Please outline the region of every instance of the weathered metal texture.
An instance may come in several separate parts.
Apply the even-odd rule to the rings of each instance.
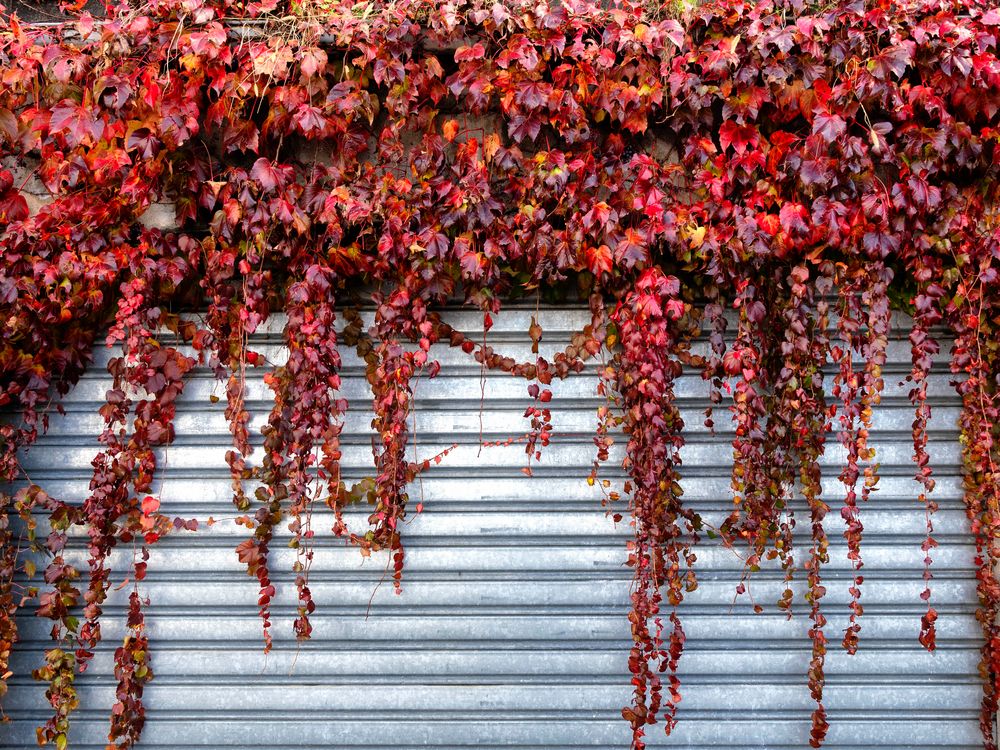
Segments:
[[[149,597],[148,619],[156,678],[147,691],[148,717],[144,748],[423,747],[626,748],[629,731],[619,712],[630,698],[627,613],[630,573],[624,562],[628,523],[614,524],[599,507],[599,492],[584,482],[594,456],[595,369],[552,387],[556,438],[526,479],[523,446],[479,449],[479,442],[525,433],[526,383],[501,374],[482,377],[478,365],[458,351],[443,348],[441,376],[416,383],[415,453],[427,458],[456,441],[460,446],[412,487],[413,504],[422,499],[426,510],[405,525],[407,554],[402,596],[393,595],[384,555],[363,561],[357,551],[321,534],[310,583],[318,606],[313,640],[298,645],[292,634],[291,550],[274,544],[273,567],[278,585],[274,652],[262,655],[255,580],[246,576],[232,549],[246,532],[227,521],[165,540],[154,547],[141,593]],[[886,395],[876,413],[874,436],[883,478],[865,511],[862,649],[853,658],[839,650],[851,574],[837,516],[843,490],[836,477],[843,453],[831,435],[824,482],[833,547],[825,575],[829,649],[826,698],[832,725],[827,748],[977,747],[980,693],[973,557],[961,502],[956,401],[943,360],[929,386],[934,412],[929,449],[938,480],[933,600],[939,612],[938,652],[928,655],[918,644],[924,517],[912,476],[909,403],[906,398],[909,353],[903,329],[891,343]],[[669,740],[653,726],[650,741],[685,748],[806,748],[811,705],[804,678],[809,657],[806,609],[799,596],[796,617],[789,621],[772,606],[781,591],[780,575],[766,570],[752,577],[750,591],[767,612],[754,616],[748,596],[733,602],[741,561],[708,539],[699,552],[700,588],[681,606],[687,635],[679,727]],[[233,518],[224,454],[230,443],[221,403],[209,403],[223,389],[202,369],[190,380],[179,410],[176,443],[163,453],[157,484],[164,512],[184,517]],[[108,384],[105,351],[24,461],[31,478],[57,496],[77,501],[85,497],[99,429],[98,407]],[[715,523],[729,511],[732,437],[725,407],[717,413],[718,435],[701,426],[708,388],[694,373],[681,379],[677,390],[686,423],[684,499]],[[114,685],[110,654],[122,637],[124,591],[115,594],[104,620],[106,643],[79,684],[82,700],[71,735],[73,748],[103,748]],[[47,644],[47,622],[26,616],[6,709],[14,723],[0,727],[3,747],[32,747],[35,727],[47,717],[43,689],[29,678]],[[345,356],[345,393],[351,402],[343,452],[348,479],[366,476],[372,463],[369,392],[356,357]],[[518,359],[530,358],[529,309],[502,313],[487,341]],[[588,321],[584,310],[542,310],[543,349],[552,352]],[[247,395],[258,426],[271,403],[261,368],[250,371]],[[281,359],[279,324],[252,341],[274,361]],[[481,317],[469,311],[451,314],[459,328],[481,331]],[[620,486],[620,448],[603,472]],[[133,555],[130,548],[114,555],[118,582]],[[317,511],[314,528],[329,529],[329,516]]]

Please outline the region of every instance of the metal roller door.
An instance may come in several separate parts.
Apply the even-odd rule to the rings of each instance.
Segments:
[[[584,481],[595,454],[592,439],[597,401],[595,369],[552,386],[555,438],[527,479],[522,445],[479,449],[479,442],[525,433],[525,381],[489,374],[482,389],[480,367],[463,353],[441,347],[442,373],[415,386],[416,451],[425,458],[456,442],[460,446],[411,488],[411,507],[422,498],[424,511],[405,526],[406,566],[401,597],[383,580],[386,557],[367,559],[327,534],[319,534],[311,584],[317,607],[312,640],[300,645],[293,638],[292,551],[273,543],[273,577],[278,585],[273,653],[262,655],[255,580],[246,575],[232,549],[248,532],[227,521],[156,544],[141,591],[151,599],[147,614],[155,679],[148,688],[145,748],[412,748],[417,747],[628,748],[630,732],[619,711],[632,695],[627,667],[629,570],[624,564],[627,521],[616,526],[600,507],[598,492]],[[905,329],[899,327],[891,344],[885,396],[876,414],[874,441],[882,467],[880,488],[865,509],[862,649],[852,658],[836,647],[846,623],[850,570],[836,512],[844,489],[836,479],[842,454],[835,438],[828,443],[824,497],[830,505],[831,562],[826,569],[828,638],[826,702],[831,720],[827,748],[981,747],[978,719],[981,688],[976,668],[981,635],[976,621],[973,555],[962,505],[956,418],[959,408],[944,361],[929,382],[934,414],[929,448],[938,483],[933,595],[939,614],[938,652],[928,655],[918,644],[924,514],[916,499],[909,429],[913,414],[901,382],[910,368]],[[772,606],[780,594],[780,576],[761,572],[752,581],[752,594],[766,612],[755,616],[746,596],[733,603],[740,561],[708,539],[699,551],[700,587],[681,607],[689,641],[681,661],[683,692],[678,729],[666,740],[660,727],[649,729],[650,743],[690,748],[806,748],[811,704],[805,681],[809,652],[805,604],[790,622]],[[179,517],[231,518],[224,403],[209,403],[222,389],[203,368],[189,382],[178,413],[176,442],[161,456],[162,511]],[[100,430],[98,411],[109,382],[103,367],[110,354],[101,350],[96,366],[66,398],[66,413],[23,459],[31,479],[59,498],[83,501]],[[688,435],[682,464],[686,500],[715,522],[730,509],[731,436],[724,409],[715,420],[720,433],[712,437],[702,425],[708,387],[695,373],[677,383]],[[110,656],[124,633],[123,590],[104,616],[105,642],[89,671],[78,680],[82,703],[71,732],[71,748],[104,748],[114,688]],[[2,747],[34,747],[34,728],[47,717],[43,689],[29,677],[47,645],[48,622],[26,615],[6,710],[14,723],[0,726]],[[371,472],[370,399],[359,360],[345,353],[345,386],[352,408],[345,431],[344,463],[352,482]],[[513,308],[497,317],[487,342],[521,360],[532,357],[527,331],[532,310]],[[560,347],[590,319],[585,309],[542,309],[543,355]],[[256,425],[265,420],[271,396],[258,367],[248,388]],[[250,343],[273,361],[282,358],[280,321]],[[457,310],[449,318],[459,329],[481,331],[481,315]],[[620,445],[603,474],[621,484]],[[133,551],[124,549],[115,559],[120,582]],[[314,528],[329,529],[329,519],[316,513]]]

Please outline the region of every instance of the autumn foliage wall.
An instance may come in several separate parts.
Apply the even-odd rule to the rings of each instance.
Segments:
[[[529,456],[540,456],[552,433],[549,382],[571,376],[602,351],[609,360],[600,384],[608,402],[595,417],[595,482],[615,435],[626,441],[626,494],[610,509],[632,518],[632,704],[623,710],[639,749],[650,724],[672,728],[682,688],[676,675],[686,636],[676,606],[697,584],[693,552],[707,530],[682,500],[684,427],[671,389],[683,365],[700,368],[722,413],[735,424],[732,515],[714,533],[746,557],[750,572],[769,561],[808,579],[814,747],[825,737],[823,570],[830,535],[843,535],[856,569],[849,628],[833,647],[855,651],[862,636],[863,503],[878,482],[878,460],[866,439],[881,389],[891,306],[911,312],[914,473],[927,514],[927,611],[915,632],[928,650],[936,645],[932,590],[934,481],[927,451],[927,375],[945,329],[959,395],[966,507],[977,554],[982,650],[984,747],[991,748],[1000,668],[999,588],[992,572],[1000,554],[996,433],[1000,368],[1000,236],[996,220],[1000,11],[982,2],[710,2],[687,12],[656,4],[458,0],[289,6],[277,0],[155,0],[139,7],[109,7],[107,21],[82,16],[61,26],[28,27],[7,13],[0,24],[0,406],[0,475],[15,488],[25,484],[17,459],[105,340],[117,344],[89,497],[82,505],[65,503],[33,485],[0,496],[0,697],[17,637],[15,614],[35,594],[38,615],[52,620],[53,645],[38,672],[54,710],[38,737],[62,749],[76,702],[73,681],[99,644],[112,549],[133,539],[147,545],[194,522],[165,517],[152,490],[158,450],[173,439],[174,404],[195,361],[170,342],[186,341],[226,384],[234,501],[252,531],[236,552],[259,583],[265,649],[270,646],[268,550],[276,527],[289,523],[296,544],[297,638],[310,637],[310,508],[323,501],[337,514],[333,531],[364,551],[391,550],[397,588],[406,562],[398,523],[409,513],[406,485],[423,467],[406,462],[412,377],[437,373],[431,344],[458,346],[483,365],[526,379]],[[486,329],[505,298],[570,285],[589,297],[593,320],[558,357],[518,363],[446,326],[434,309],[455,296],[482,310]],[[373,393],[376,477],[357,487],[341,482],[339,437],[346,406],[338,391],[343,346],[364,356]],[[118,691],[108,736],[111,747],[131,747],[143,726],[142,691],[152,675],[139,593],[132,593],[127,638],[114,657]],[[242,393],[246,368],[266,364],[246,338],[275,311],[287,314],[288,361],[266,376],[275,401],[255,457]],[[829,440],[846,446],[842,494],[821,496],[819,461]],[[809,545],[792,555],[791,487],[808,502]],[[353,502],[371,503],[368,533],[348,531],[341,512]],[[155,228],[142,214],[157,201],[176,206],[176,229]],[[90,562],[78,571],[62,555],[72,534],[86,538]],[[29,180],[44,184],[52,200],[32,212],[23,189]],[[693,355],[688,344],[706,330],[712,343],[708,356]],[[362,325],[357,305],[375,305],[374,325]],[[48,552],[48,566],[31,578],[37,551]],[[147,562],[139,556],[131,577],[140,582]],[[791,607],[791,586],[777,605]]]

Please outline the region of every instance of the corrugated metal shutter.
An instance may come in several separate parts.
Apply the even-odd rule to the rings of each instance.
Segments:
[[[424,458],[457,441],[461,446],[412,489],[426,509],[406,527],[407,564],[401,597],[384,582],[385,557],[363,563],[357,551],[327,537],[320,537],[311,582],[318,609],[313,640],[299,646],[292,636],[291,552],[275,543],[273,567],[280,581],[275,650],[262,655],[255,581],[245,575],[232,549],[246,532],[227,522],[156,545],[144,584],[156,679],[147,690],[148,718],[143,744],[147,748],[412,747],[626,748],[629,732],[619,712],[629,700],[627,604],[630,572],[623,564],[628,524],[615,527],[584,480],[593,458],[596,374],[580,375],[553,387],[556,438],[528,480],[522,446],[479,450],[480,429],[487,440],[525,432],[525,382],[501,375],[487,376],[482,410],[479,367],[458,351],[442,350],[442,375],[416,386],[417,451]],[[927,654],[918,646],[923,520],[911,475],[910,407],[899,384],[910,367],[905,333],[900,329],[891,345],[886,395],[876,415],[876,440],[884,478],[865,512],[862,650],[852,658],[833,646],[827,659],[828,748],[977,747],[980,695],[974,575],[961,496],[956,402],[944,363],[930,381],[934,412],[930,449],[938,480],[934,602],[940,613],[937,654]],[[701,587],[682,607],[689,640],[682,661],[683,695],[679,727],[670,740],[651,728],[650,741],[688,748],[807,747],[810,701],[804,678],[809,656],[805,607],[789,622],[773,608],[781,581],[763,572],[752,583],[753,595],[768,611],[754,616],[745,597],[733,604],[739,564],[732,554],[708,542],[699,553]],[[162,458],[163,511],[186,517],[232,517],[224,455],[230,442],[221,405],[208,402],[221,388],[202,370],[189,382],[178,419],[176,442]],[[81,500],[86,493],[99,425],[97,410],[109,381],[98,365],[67,398],[67,412],[24,460],[32,479],[62,498]],[[719,519],[730,503],[731,434],[709,435],[702,425],[707,385],[693,374],[678,383],[689,441],[683,452],[686,499],[707,516]],[[4,747],[33,747],[35,726],[47,717],[42,690],[28,676],[46,646],[46,622],[27,617],[6,709],[14,724],[0,727]],[[80,683],[82,702],[71,736],[74,748],[103,747],[114,686],[110,656],[123,634],[120,593],[105,618],[105,645]],[[345,389],[352,403],[344,462],[355,480],[371,465],[368,392],[358,360],[348,357]],[[832,560],[826,571],[828,634],[835,644],[845,626],[849,568],[842,540],[833,529]],[[529,358],[528,317],[534,310],[514,309],[499,316],[489,343],[521,359]],[[552,351],[588,320],[580,308],[541,311],[545,349]],[[831,438],[824,497],[836,508],[843,491],[836,478],[841,449]],[[249,391],[258,425],[269,410],[269,392],[256,369]],[[281,356],[279,326],[252,342],[273,359]],[[454,312],[450,319],[466,331],[482,327],[474,312]],[[604,473],[621,483],[617,453]]]

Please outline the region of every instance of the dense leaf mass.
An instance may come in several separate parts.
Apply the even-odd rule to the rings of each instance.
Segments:
[[[86,369],[101,329],[117,345],[89,498],[70,505],[33,486],[0,496],[0,692],[3,696],[23,588],[14,578],[33,575],[37,551],[49,554],[36,612],[53,621],[53,646],[35,676],[48,683],[53,712],[38,738],[63,748],[76,699],[73,683],[100,641],[112,549],[126,542],[146,545],[196,522],[166,518],[153,491],[157,452],[172,441],[175,404],[196,355],[225,382],[234,501],[250,534],[238,556],[259,583],[265,643],[270,644],[269,546],[278,525],[289,522],[296,550],[297,638],[310,637],[312,506],[326,501],[337,519],[333,532],[367,553],[389,549],[398,589],[405,565],[400,523],[411,510],[406,485],[433,462],[407,463],[413,376],[437,374],[433,343],[459,347],[483,366],[528,380],[528,474],[552,435],[549,384],[605,351],[595,443],[600,464],[620,427],[627,439],[625,496],[635,535],[630,545],[633,704],[622,711],[639,749],[649,724],[674,726],[684,632],[676,607],[697,582],[693,565],[703,521],[683,504],[679,452],[685,436],[672,385],[683,365],[700,368],[716,404],[732,391],[734,511],[712,535],[747,557],[747,575],[767,563],[806,571],[813,649],[807,679],[816,704],[809,742],[819,747],[829,727],[823,705],[824,626],[822,573],[830,534],[844,535],[855,571],[844,647],[853,653],[861,637],[863,502],[878,483],[878,461],[867,439],[881,390],[891,305],[911,312],[914,470],[927,516],[925,613],[918,638],[933,650],[936,616],[931,595],[934,478],[927,450],[927,378],[944,330],[960,397],[966,506],[977,551],[984,746],[996,750],[993,724],[1000,671],[1000,587],[993,572],[1000,557],[1000,495],[996,465],[1000,358],[1000,233],[996,220],[1000,90],[1000,10],[978,0],[808,3],[799,0],[713,1],[682,12],[627,0],[410,0],[314,8],[281,0],[153,0],[139,9],[110,2],[105,20],[80,15],[58,26],[28,26],[0,12],[0,410],[0,478],[24,485],[17,456],[45,427],[46,415]],[[590,301],[594,321],[558,356],[519,363],[447,326],[434,310],[457,298],[482,311],[487,332],[504,299],[557,287],[574,282]],[[375,476],[352,487],[341,481],[339,437],[347,404],[338,391],[342,346],[362,355],[373,391]],[[142,686],[153,676],[138,587],[129,599],[128,636],[115,655],[117,690],[108,747],[131,747],[143,726]],[[246,341],[273,312],[285,312],[288,360],[266,376],[275,397],[259,460],[252,461],[243,381],[247,368],[268,364]],[[818,465],[829,436],[845,446],[844,498],[821,497]],[[812,542],[796,562],[789,500],[794,487],[807,501]],[[88,570],[77,570],[62,556],[72,530],[82,530],[89,548]],[[370,503],[370,530],[349,530],[342,511],[352,502]],[[173,227],[149,218],[165,203],[175,208]],[[147,572],[144,553],[134,559],[133,587]],[[706,354],[689,347],[704,328],[710,335]],[[376,309],[370,326],[356,312],[362,303]],[[823,387],[826,364],[833,364],[833,389]],[[777,605],[791,611],[791,586]]]

